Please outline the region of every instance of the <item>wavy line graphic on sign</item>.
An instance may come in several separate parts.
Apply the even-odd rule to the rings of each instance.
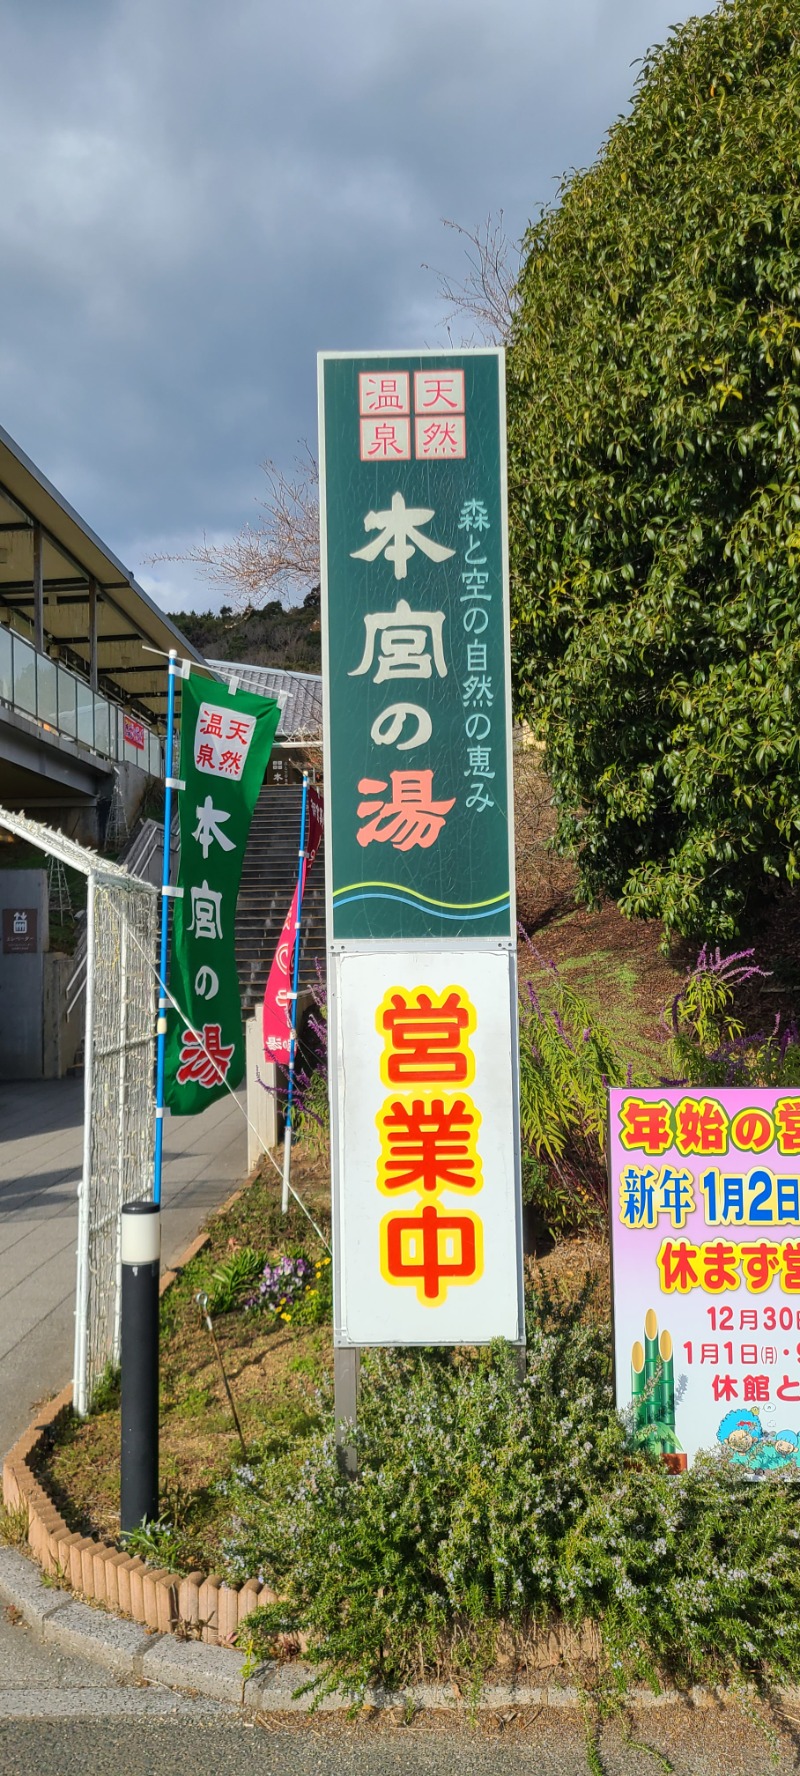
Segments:
[[[396,883],[371,881],[345,885],[333,892],[333,900],[339,906],[363,899],[391,899],[410,906],[435,908],[444,917],[486,917],[509,906],[509,897],[507,893],[481,901],[461,903],[436,899],[403,887]]]

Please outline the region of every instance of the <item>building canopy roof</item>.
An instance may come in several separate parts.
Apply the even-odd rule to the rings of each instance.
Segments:
[[[229,683],[234,678],[240,689],[278,701],[282,708],[277,734],[280,739],[322,743],[322,680],[320,676],[247,663],[209,660],[208,665]]]
[[[91,670],[92,622],[95,626],[98,687],[137,709],[150,721],[165,717],[167,678],[164,660],[145,650],[147,646],[165,653],[175,647],[182,656],[200,663],[203,658],[138,584],[134,577],[0,426],[0,617],[5,608],[33,622],[36,595],[37,549],[41,551],[44,638],[48,651],[87,674]]]

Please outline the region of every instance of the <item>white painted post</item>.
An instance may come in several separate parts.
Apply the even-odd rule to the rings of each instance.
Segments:
[[[279,1109],[275,1091],[277,1084],[277,1065],[264,1060],[260,1007],[255,1014],[245,1020],[248,1139],[248,1172],[261,1160],[265,1149],[276,1148],[279,1137]]]
[[[90,1272],[89,1251],[92,1167],[92,1081],[94,1034],[95,950],[95,904],[96,878],[90,874],[87,883],[86,932],[86,992],[84,1050],[84,1123],[82,1175],[78,1193],[78,1231],[73,1391],[74,1409],[80,1416],[88,1410],[87,1389]]]
[[[128,972],[128,926],[120,908],[116,907],[121,932],[119,1019],[118,1106],[117,1145],[117,1173],[118,1197],[116,1209],[115,1287],[112,1350],[112,1360],[115,1365],[120,1362],[121,1334],[121,1294],[122,1290],[121,1213],[125,1198],[125,1179],[124,1175],[126,1151],[125,1143],[127,1071],[128,1049],[127,1040]]]

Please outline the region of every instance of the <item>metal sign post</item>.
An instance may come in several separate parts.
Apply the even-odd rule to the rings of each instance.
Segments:
[[[159,966],[159,984],[156,1055],[156,1110],[153,1183],[153,1200],[156,1205],[160,1205],[163,1161],[163,1121],[165,1113],[165,1063],[168,1004],[166,989],[167,978],[171,847],[172,799],[176,783],[173,775],[175,680],[181,670],[177,657],[177,650],[169,652],[165,757],[165,787]]]
[[[459,353],[323,354],[320,361],[323,658],[326,744],[326,840],[335,1274],[336,1355],[372,1345],[478,1344],[500,1336],[524,1347],[516,1018],[516,981],[503,353],[482,349]]]

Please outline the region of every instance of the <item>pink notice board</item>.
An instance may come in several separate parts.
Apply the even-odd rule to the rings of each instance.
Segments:
[[[724,1445],[734,1462],[753,1475],[800,1464],[800,1095],[784,1089],[615,1088],[610,1091],[609,1162],[617,1403],[673,1468],[685,1467],[700,1450]]]

